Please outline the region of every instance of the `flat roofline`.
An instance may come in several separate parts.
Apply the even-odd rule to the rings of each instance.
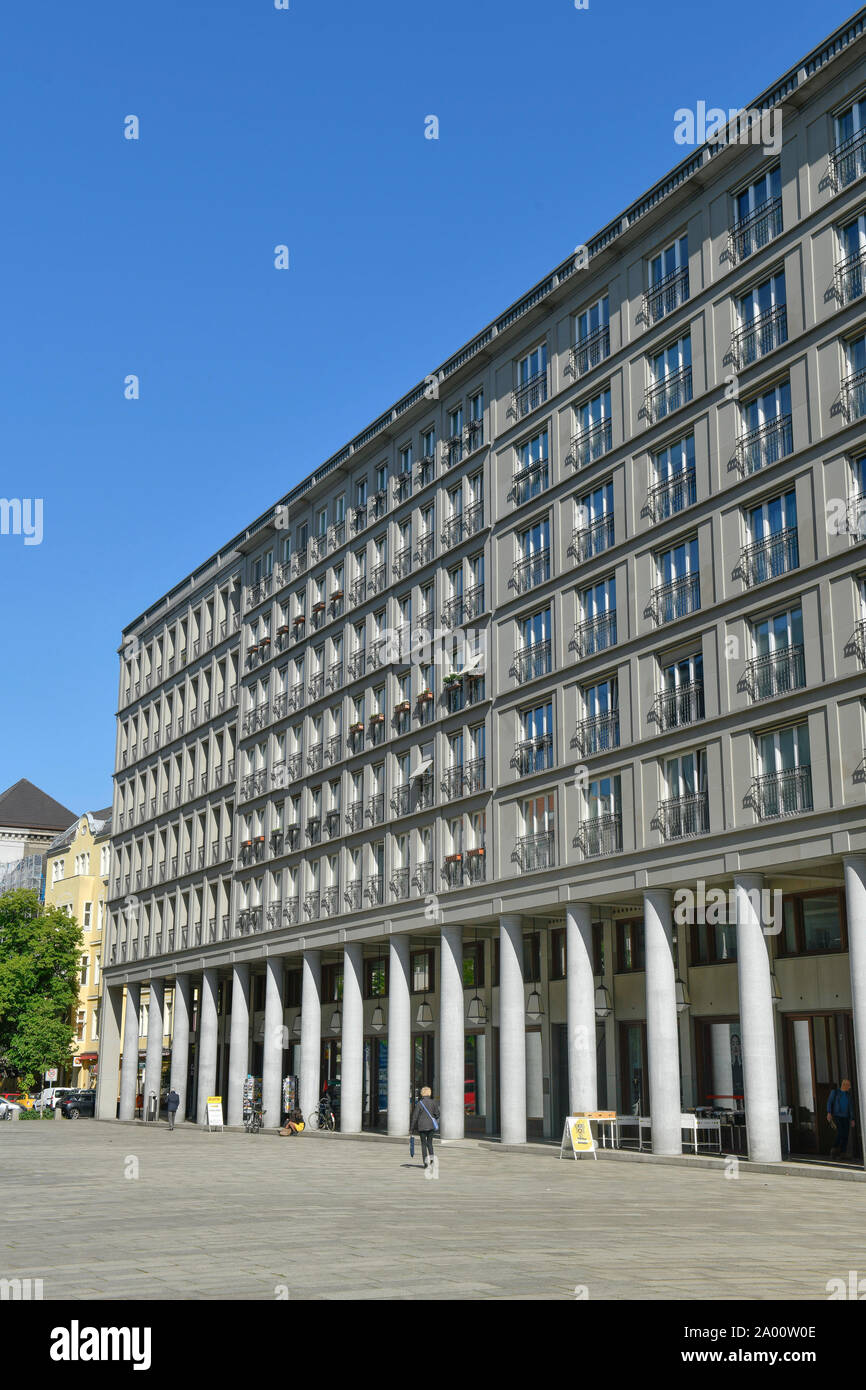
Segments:
[[[297,502],[327,475],[349,462],[351,458],[423,398],[430,379],[436,376],[441,382],[455,372],[579,269],[583,259],[574,252],[537,283],[367,427],[288,492],[157,601],[123,628],[124,637],[138,626],[158,618],[160,609],[194,588],[215,571],[229,566],[252,536],[272,523],[276,508]],[[708,141],[695,149],[586,243],[589,264],[679,187],[713,159],[723,146]],[[861,8],[742,110],[768,111],[782,103],[866,32],[866,7]]]

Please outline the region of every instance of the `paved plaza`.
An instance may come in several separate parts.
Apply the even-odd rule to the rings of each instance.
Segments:
[[[827,1279],[866,1269],[866,1184],[750,1172],[726,1179],[724,1170],[610,1160],[559,1160],[552,1154],[493,1152],[471,1142],[440,1146],[439,1180],[429,1181],[403,1144],[326,1135],[294,1139],[103,1123],[84,1120],[0,1125],[0,1164],[5,1198],[0,1240],[0,1278],[42,1278],[46,1299],[541,1299],[615,1299],[825,1299]]]

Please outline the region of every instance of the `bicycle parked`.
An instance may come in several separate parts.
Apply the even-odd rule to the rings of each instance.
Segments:
[[[335,1115],[327,1096],[323,1096],[320,1100],[316,1110],[312,1112],[307,1121],[307,1128],[314,1130],[322,1130],[326,1129],[332,1132],[336,1130],[336,1122]]]
[[[253,1134],[260,1132],[263,1128],[263,1117],[267,1112],[260,1107],[254,1106],[247,1114],[244,1119],[244,1125],[246,1132]]]

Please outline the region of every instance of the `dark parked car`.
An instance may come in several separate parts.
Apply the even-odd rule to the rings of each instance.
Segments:
[[[60,1106],[61,1112],[65,1118],[76,1119],[82,1116],[88,1116],[93,1117],[95,1113],[95,1089],[88,1090],[72,1090],[65,1095]]]

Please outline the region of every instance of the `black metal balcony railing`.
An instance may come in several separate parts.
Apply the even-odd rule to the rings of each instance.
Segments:
[[[648,516],[655,523],[665,520],[695,503],[696,497],[696,476],[695,469],[691,468],[678,473],[655,484],[649,489],[646,502],[642,510],[642,516]]]
[[[273,717],[275,721],[284,718],[287,712],[288,702],[288,692],[281,692],[274,698],[273,707]]]
[[[662,731],[689,725],[702,720],[705,716],[704,687],[702,682],[693,682],[671,689],[662,690],[656,696],[648,718]]]
[[[351,524],[353,531],[357,533],[366,525],[367,519],[367,511],[366,504],[362,504],[352,508],[351,519]]]
[[[317,919],[320,915],[320,893],[316,891],[308,891],[304,897],[304,911],[310,919]]]
[[[548,376],[546,367],[520,385],[513,393],[512,402],[512,412],[519,420],[538,408],[548,400]]]
[[[603,815],[587,819],[580,824],[573,840],[573,847],[580,850],[584,858],[602,857],[622,851],[622,822],[620,813],[608,813]]]
[[[484,423],[483,418],[469,421],[465,428],[466,446],[467,452],[471,453],[483,447],[484,443]]]
[[[548,458],[539,460],[515,472],[512,478],[512,485],[508,495],[515,505],[521,505],[533,497],[540,495],[549,485],[549,475]]]
[[[798,768],[762,775],[756,778],[750,790],[748,799],[760,821],[774,819],[813,810],[811,767],[807,765]]]
[[[343,683],[343,661],[337,661],[330,664],[328,669],[327,682],[329,689],[334,690],[339,688]]]
[[[321,898],[321,911],[330,917],[339,911],[339,885],[332,885],[323,890]]]
[[[652,424],[668,416],[692,400],[692,367],[688,366],[666,376],[647,390],[645,398],[644,413]]]
[[[866,539],[866,494],[856,491],[849,496],[846,508],[844,528],[857,542]]]
[[[548,733],[535,736],[531,738],[518,741],[515,746],[514,752],[510,760],[510,766],[516,770],[519,777],[527,776],[553,767],[553,735]]]
[[[483,584],[477,584],[466,590],[463,596],[463,623],[469,622],[480,616],[484,612],[485,604],[485,588]]]
[[[578,723],[571,744],[584,756],[591,756],[620,747],[620,725],[618,708],[588,717]]]
[[[842,306],[847,305],[863,295],[866,284],[864,280],[864,268],[866,268],[866,249],[847,258],[837,265],[835,274],[836,290],[837,298]]]
[[[384,590],[386,582],[386,564],[383,562],[373,567],[370,572],[369,581],[369,590],[371,594],[379,594]]]
[[[413,554],[414,561],[419,567],[428,564],[432,559],[435,553],[434,544],[435,538],[432,532],[426,532],[419,536]]]
[[[608,419],[594,423],[577,432],[571,439],[570,449],[565,461],[581,470],[609,451],[612,446],[612,421]]]
[[[391,893],[398,899],[404,899],[409,897],[409,867],[403,867],[393,871],[389,885]]]
[[[433,878],[433,864],[428,861],[422,861],[417,864],[412,877],[412,884],[417,890],[420,896],[427,896],[432,892]]]
[[[364,888],[363,896],[369,901],[371,906],[376,905],[382,905],[383,899],[383,875],[374,875],[367,878]]]
[[[400,475],[394,479],[394,498],[395,504],[399,504],[411,497],[412,479],[411,472],[407,472]]]
[[[518,594],[522,594],[550,579],[551,549],[545,548],[525,557],[514,564],[512,576],[508,586],[515,588]]]
[[[241,781],[240,795],[242,799],[249,799],[260,794],[266,789],[267,781],[267,771],[263,769],[255,773],[249,774]]]
[[[484,846],[468,851],[464,858],[463,865],[465,878],[471,884],[479,883],[486,881],[486,854]]]
[[[709,833],[709,813],[707,792],[664,800],[659,803],[657,813],[653,820],[653,828],[658,828],[665,841],[677,839],[688,838]]]
[[[298,849],[300,837],[300,826],[296,823],[287,826],[285,832],[285,841],[287,850],[294,851]]]
[[[855,657],[860,661],[866,664],[866,620],[861,620],[856,623],[851,637],[845,645],[843,654],[847,657]]]
[[[419,459],[416,471],[416,479],[418,486],[422,488],[428,485],[433,480],[435,473],[435,458],[432,454]]]
[[[362,647],[357,650],[349,657],[348,664],[348,672],[350,680],[357,680],[365,673],[366,665],[366,649]]]
[[[409,812],[411,800],[411,784],[407,783],[395,787],[390,800],[390,805],[396,817],[406,816]]]
[[[441,541],[444,548],[448,549],[459,543],[462,537],[463,521],[462,513],[450,517],[444,522],[441,534]]]
[[[365,816],[369,818],[374,825],[382,822],[384,818],[384,793],[378,793],[368,798]]]
[[[359,829],[363,822],[363,803],[359,798],[349,803],[346,812],[346,821],[349,829],[353,831]]]
[[[866,368],[845,376],[841,384],[841,397],[844,414],[849,421],[863,418],[866,413]]]
[[[479,501],[468,507],[463,514],[463,529],[462,533],[463,539],[468,539],[482,530],[484,525],[484,511],[483,502]]]
[[[570,643],[570,648],[576,651],[578,656],[584,658],[598,653],[616,644],[617,638],[617,626],[616,609],[614,608],[578,623],[575,627],[573,637]]]
[[[845,187],[866,173],[866,131],[862,130],[853,134],[833,149],[830,156],[831,175],[837,188]]]
[[[799,567],[798,531],[796,527],[786,528],[743,549],[733,576],[739,577],[748,588],[778,577]]]
[[[485,789],[486,785],[486,763],[484,758],[477,758],[466,762],[464,770],[464,794],[469,796]]]
[[[581,377],[600,364],[610,353],[610,338],[609,325],[603,325],[585,337],[578,340],[571,349],[571,362],[570,367],[572,375]]]
[[[297,895],[286,898],[283,907],[283,920],[286,925],[297,925],[299,913],[299,900]]]
[[[417,809],[421,810],[428,809],[434,805],[435,801],[435,788],[432,773],[429,772],[421,778],[417,779],[418,795]]]
[[[442,441],[445,464],[447,468],[451,468],[462,460],[463,454],[463,441],[461,433]]]
[[[320,699],[324,693],[324,687],[325,677],[324,672],[318,672],[311,676],[308,685],[308,695],[311,702]]]
[[[410,544],[395,553],[392,565],[392,571],[394,579],[400,579],[405,577],[410,573],[412,565],[412,548]]]
[[[803,644],[792,644],[752,659],[746,666],[742,683],[754,701],[762,701],[805,687],[805,669],[804,648]]]
[[[747,216],[734,222],[729,233],[729,246],[730,258],[737,264],[765,246],[782,232],[782,201],[780,196],[763,203]]]
[[[283,903],[281,899],[275,899],[267,905],[266,914],[268,926],[275,929],[281,925],[283,913]]]
[[[512,862],[517,862],[522,872],[529,872],[549,868],[554,865],[555,849],[554,831],[553,830],[518,838],[511,856]]]
[[[649,603],[644,616],[651,616],[656,623],[660,625],[674,621],[700,609],[700,583],[698,574],[686,574],[662,585],[656,586],[651,590]]]
[[[443,605],[441,619],[444,626],[450,629],[462,625],[465,620],[464,615],[464,597],[461,593],[454,596]]]
[[[362,883],[359,878],[348,883],[343,893],[344,906],[346,911],[356,911],[360,909],[362,898]]]
[[[320,743],[310,747],[307,756],[307,763],[308,769],[312,772],[321,771],[323,766],[323,745]]]
[[[342,751],[342,736],[338,734],[332,736],[328,739],[325,752],[325,756],[332,765],[340,759]]]
[[[742,325],[733,335],[730,350],[731,360],[737,368],[742,369],[757,361],[787,341],[787,314],[786,305],[782,304],[769,309],[751,321]]]
[[[366,597],[367,582],[365,578],[359,578],[354,581],[350,587],[349,594],[349,600],[352,605],[356,606],[364,601]]]
[[[749,476],[764,467],[771,465],[792,452],[792,418],[789,413],[771,420],[758,428],[743,435],[737,441],[735,457],[730,466],[737,469],[743,476]]]
[[[595,556],[602,553],[614,545],[614,515],[613,513],[597,518],[585,526],[576,528],[572,534],[572,540],[568,550],[578,564],[584,563]]]
[[[673,270],[650,286],[644,297],[644,320],[649,325],[653,325],[671,313],[689,299],[689,275],[687,266]]]
[[[463,862],[461,854],[453,857],[446,857],[441,867],[441,877],[446,888],[451,889],[461,886],[463,873]]]
[[[515,678],[519,685],[551,673],[551,644],[550,639],[530,645],[516,651],[509,673]]]
[[[302,760],[302,756],[300,752],[294,752],[286,756],[285,765],[285,770],[286,784],[298,778],[301,772]]]
[[[440,789],[449,801],[462,795],[464,772],[463,764],[459,763],[445,769]]]

